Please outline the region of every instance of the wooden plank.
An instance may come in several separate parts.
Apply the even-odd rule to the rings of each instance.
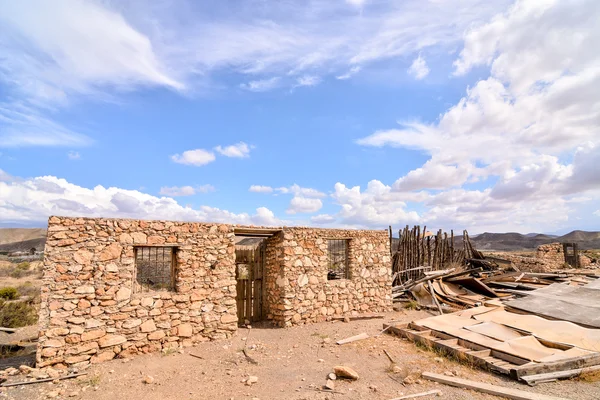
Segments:
[[[344,339],[338,340],[336,343],[336,344],[341,345],[349,343],[356,341],[363,340],[369,338],[369,335],[366,333],[360,333],[362,334],[357,335]]]
[[[512,368],[510,372],[512,377],[515,379],[520,379],[525,376],[575,369],[600,365],[600,353],[592,353],[594,354],[569,359],[552,362],[548,362],[536,364],[527,364],[518,367]]]
[[[507,398],[513,400],[567,400],[562,398],[524,391],[500,386],[453,377],[427,372],[422,374],[423,378],[436,382],[443,383],[451,386],[478,391],[481,392]]]
[[[442,392],[439,390],[430,390],[432,391],[418,393],[414,394],[405,395],[403,396],[391,399],[392,400],[403,400],[421,397],[428,396],[432,395],[441,396]]]
[[[543,382],[548,382],[560,379],[566,379],[574,377],[584,373],[592,372],[600,370],[600,366],[595,366],[587,368],[581,368],[570,370],[553,372],[549,373],[540,374],[525,376],[520,379],[528,384],[533,385]]]
[[[338,316],[332,317],[332,320],[339,320],[343,321],[347,318],[351,321],[359,320],[376,319],[383,319],[385,315],[381,314],[365,313],[363,314],[354,315],[342,316]]]

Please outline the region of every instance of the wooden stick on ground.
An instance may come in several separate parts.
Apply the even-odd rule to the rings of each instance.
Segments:
[[[390,400],[401,400],[410,399],[414,398],[427,396],[432,395],[436,395],[440,396],[442,392],[439,390],[431,390],[431,391],[419,393],[414,394],[406,395],[392,399]]]
[[[10,383],[7,383],[0,385],[2,387],[6,387],[24,385],[34,384],[46,382],[49,382],[57,380],[69,379],[84,375],[88,375],[87,374],[86,372],[82,373],[78,373],[55,378],[48,378],[30,381],[26,381]]]
[[[349,343],[360,340],[366,339],[370,336],[366,333],[362,333],[358,335],[357,335],[344,339],[342,339],[336,342],[339,345],[341,345]]]
[[[481,382],[477,382],[428,372],[424,372],[421,377],[429,380],[465,389],[469,389],[498,396],[507,398],[513,400],[567,400],[567,399],[535,393],[493,385]]]
[[[190,356],[201,359],[203,359],[205,358],[201,356],[196,354],[190,353],[189,354]]]
[[[392,364],[396,364],[395,360],[391,357],[389,353],[384,349],[383,350],[383,351]]]
[[[251,363],[251,364],[258,365],[258,362],[252,358],[252,357],[248,355],[246,349],[242,349],[243,353],[247,361]]]

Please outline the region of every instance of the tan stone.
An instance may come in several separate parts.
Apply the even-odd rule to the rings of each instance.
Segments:
[[[232,314],[223,314],[220,319],[221,323],[226,324],[237,322],[238,320],[237,316]]]
[[[123,287],[117,291],[115,298],[116,301],[121,302],[119,301],[124,301],[129,299],[131,295],[131,289],[124,287]]]
[[[133,240],[132,236],[127,233],[122,233],[119,238],[120,243],[127,244],[133,244],[134,240]]]
[[[152,245],[163,244],[166,242],[166,238],[162,236],[149,236],[147,239],[147,244]]]
[[[120,244],[116,243],[112,243],[101,251],[98,257],[98,260],[102,262],[118,259],[121,255],[122,250],[122,246]]]
[[[165,337],[165,332],[161,330],[157,330],[157,331],[151,333],[147,335],[148,340],[159,340]]]
[[[344,378],[354,380],[358,380],[359,376],[357,372],[351,368],[346,366],[343,366],[339,365],[341,366],[336,366],[333,368],[334,372],[335,373],[337,378]]]
[[[84,249],[80,249],[73,254],[73,258],[76,263],[84,265],[88,265],[91,261],[93,257],[93,253],[89,251]]]
[[[100,352],[93,356],[92,357],[90,361],[93,364],[107,361],[111,360],[116,356],[115,352],[111,349],[106,351]]]
[[[78,294],[94,294],[95,292],[95,290],[93,286],[79,286],[75,289],[75,293]]]
[[[46,331],[45,335],[50,338],[60,336],[64,336],[70,333],[68,328],[54,328]]]
[[[105,330],[101,329],[99,330],[95,330],[87,331],[81,334],[81,340],[84,341],[93,340],[98,339],[106,335],[106,334]]]
[[[131,236],[133,239],[133,243],[138,244],[146,244],[147,242],[147,235],[141,232],[135,232],[131,234]]]
[[[119,271],[119,270],[118,266],[114,263],[110,263],[105,266],[105,271],[109,273],[118,273]]]
[[[125,329],[131,329],[141,325],[142,324],[142,320],[140,319],[134,319],[130,320],[124,321],[122,327]]]
[[[156,326],[154,322],[154,320],[148,320],[141,324],[140,328],[141,332],[145,333],[152,332],[156,330]]]
[[[62,347],[66,344],[65,343],[63,339],[49,339],[45,341],[44,341],[42,345],[44,347],[50,347],[57,348]]]
[[[177,327],[177,335],[183,337],[191,337],[193,333],[193,329],[191,325],[189,324],[182,324]]]
[[[98,343],[100,347],[101,348],[118,345],[124,343],[128,340],[123,336],[117,335],[106,335],[99,340]]]

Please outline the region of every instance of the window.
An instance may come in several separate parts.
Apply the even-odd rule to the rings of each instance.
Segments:
[[[136,292],[143,292],[165,290],[174,290],[175,248],[171,247],[135,247],[136,286],[135,284]]]
[[[349,275],[348,256],[348,240],[344,239],[332,239],[328,241],[328,269],[327,280],[347,279],[351,277]]]

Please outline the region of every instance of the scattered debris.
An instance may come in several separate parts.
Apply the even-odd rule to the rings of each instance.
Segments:
[[[251,363],[251,364],[258,365],[258,362],[250,356],[247,353],[246,349],[243,349],[242,351],[247,361]]]
[[[331,390],[331,391],[335,390],[335,384],[334,380],[330,379],[327,379],[325,386],[324,384],[324,389]]]
[[[152,376],[148,375],[143,378],[142,382],[146,384],[150,384],[154,383],[155,379]]]
[[[258,382],[258,377],[256,376],[250,376],[246,379],[245,384],[248,386],[250,386]]]
[[[51,378],[41,379],[29,381],[16,382],[10,383],[5,383],[1,385],[0,386],[1,387],[7,387],[25,385],[41,383],[45,382],[49,382],[57,380],[69,379],[88,374],[84,372],[82,373],[76,373],[64,376]]]
[[[353,380],[358,380],[359,376],[357,372],[351,368],[346,366],[334,366],[333,370],[337,378],[341,378]]]
[[[415,398],[434,395],[435,396],[441,396],[442,394],[441,390],[430,390],[432,391],[418,393],[414,394],[406,395],[399,397],[391,399],[392,400],[402,400]]]
[[[449,377],[442,375],[428,372],[424,372],[422,376],[426,379],[436,382],[443,383],[448,385],[477,391],[503,397],[513,400],[567,400],[563,398],[528,392],[516,389],[508,388],[481,382],[477,382],[459,378]]]
[[[337,341],[336,344],[341,345],[349,343],[356,341],[365,339],[369,338],[369,335],[366,333],[362,333],[348,338]]]

